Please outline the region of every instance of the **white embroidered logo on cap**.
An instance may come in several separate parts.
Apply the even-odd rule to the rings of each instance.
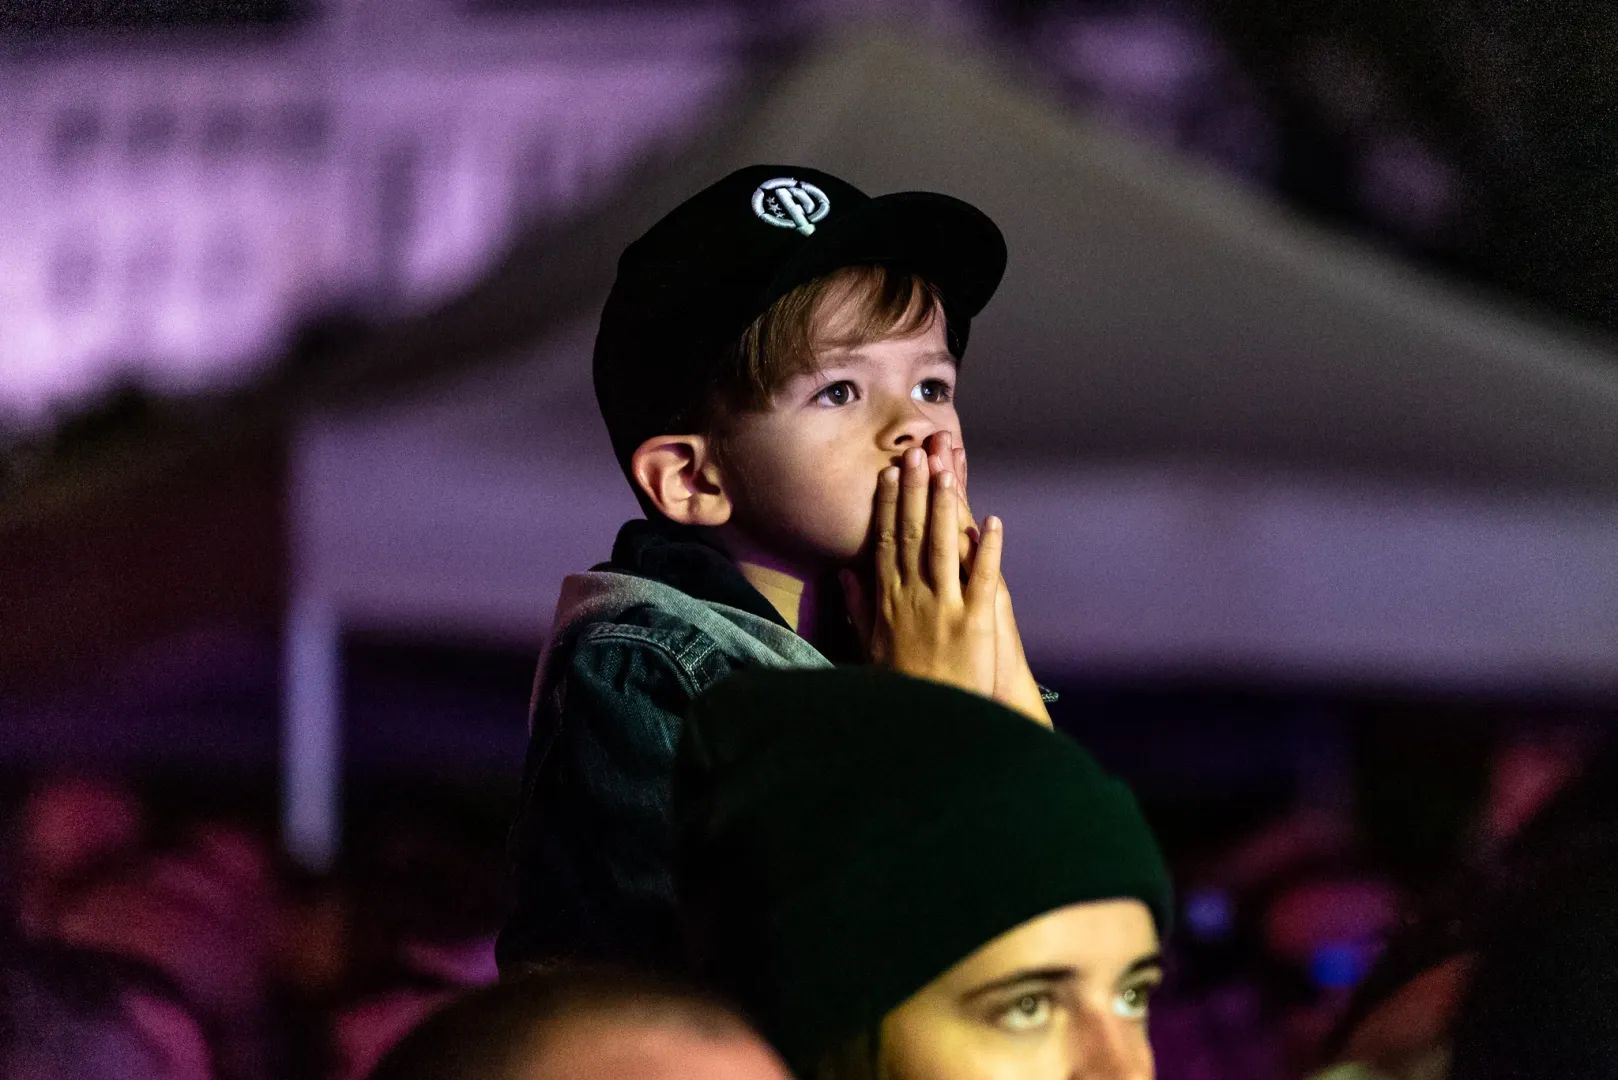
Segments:
[[[816,223],[824,219],[829,211],[829,199],[818,187],[789,178],[777,178],[764,182],[752,195],[752,207],[758,218],[771,225],[787,228],[794,228],[807,237],[814,232]]]

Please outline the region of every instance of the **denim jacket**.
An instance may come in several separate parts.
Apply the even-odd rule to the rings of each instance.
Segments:
[[[620,530],[611,562],[565,579],[551,636],[540,659],[531,707],[530,734],[517,819],[508,838],[517,892],[516,910],[499,937],[498,954],[502,971],[569,960],[612,962],[678,970],[684,959],[674,898],[668,813],[674,756],[684,712],[692,700],[733,671],[748,666],[795,668],[830,666],[831,660],[790,629],[724,553],[706,543],[696,531],[664,523],[632,521]]]

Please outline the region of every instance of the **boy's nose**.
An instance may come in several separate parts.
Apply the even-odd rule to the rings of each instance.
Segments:
[[[939,429],[937,423],[907,397],[902,405],[894,408],[879,436],[879,445],[897,456],[914,446],[923,446],[931,435]]]

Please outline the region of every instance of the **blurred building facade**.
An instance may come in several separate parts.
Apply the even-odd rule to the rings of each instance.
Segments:
[[[123,381],[159,390],[231,385],[276,353],[298,321],[336,309],[395,310],[426,304],[475,278],[499,253],[520,220],[562,214],[610,191],[618,174],[658,142],[690,134],[735,72],[744,43],[735,8],[563,10],[416,0],[400,3],[343,0],[287,27],[86,34],[12,45],[0,78],[0,268],[0,420],[45,421],[49,410]]]

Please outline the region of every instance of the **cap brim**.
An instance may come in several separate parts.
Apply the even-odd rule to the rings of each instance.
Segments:
[[[1004,273],[1008,253],[1003,235],[988,215],[960,199],[932,192],[902,192],[875,197],[823,222],[771,282],[765,303],[772,303],[797,286],[847,266],[877,264],[900,267],[919,275],[941,290],[946,309],[953,318],[972,319],[989,303]]]

